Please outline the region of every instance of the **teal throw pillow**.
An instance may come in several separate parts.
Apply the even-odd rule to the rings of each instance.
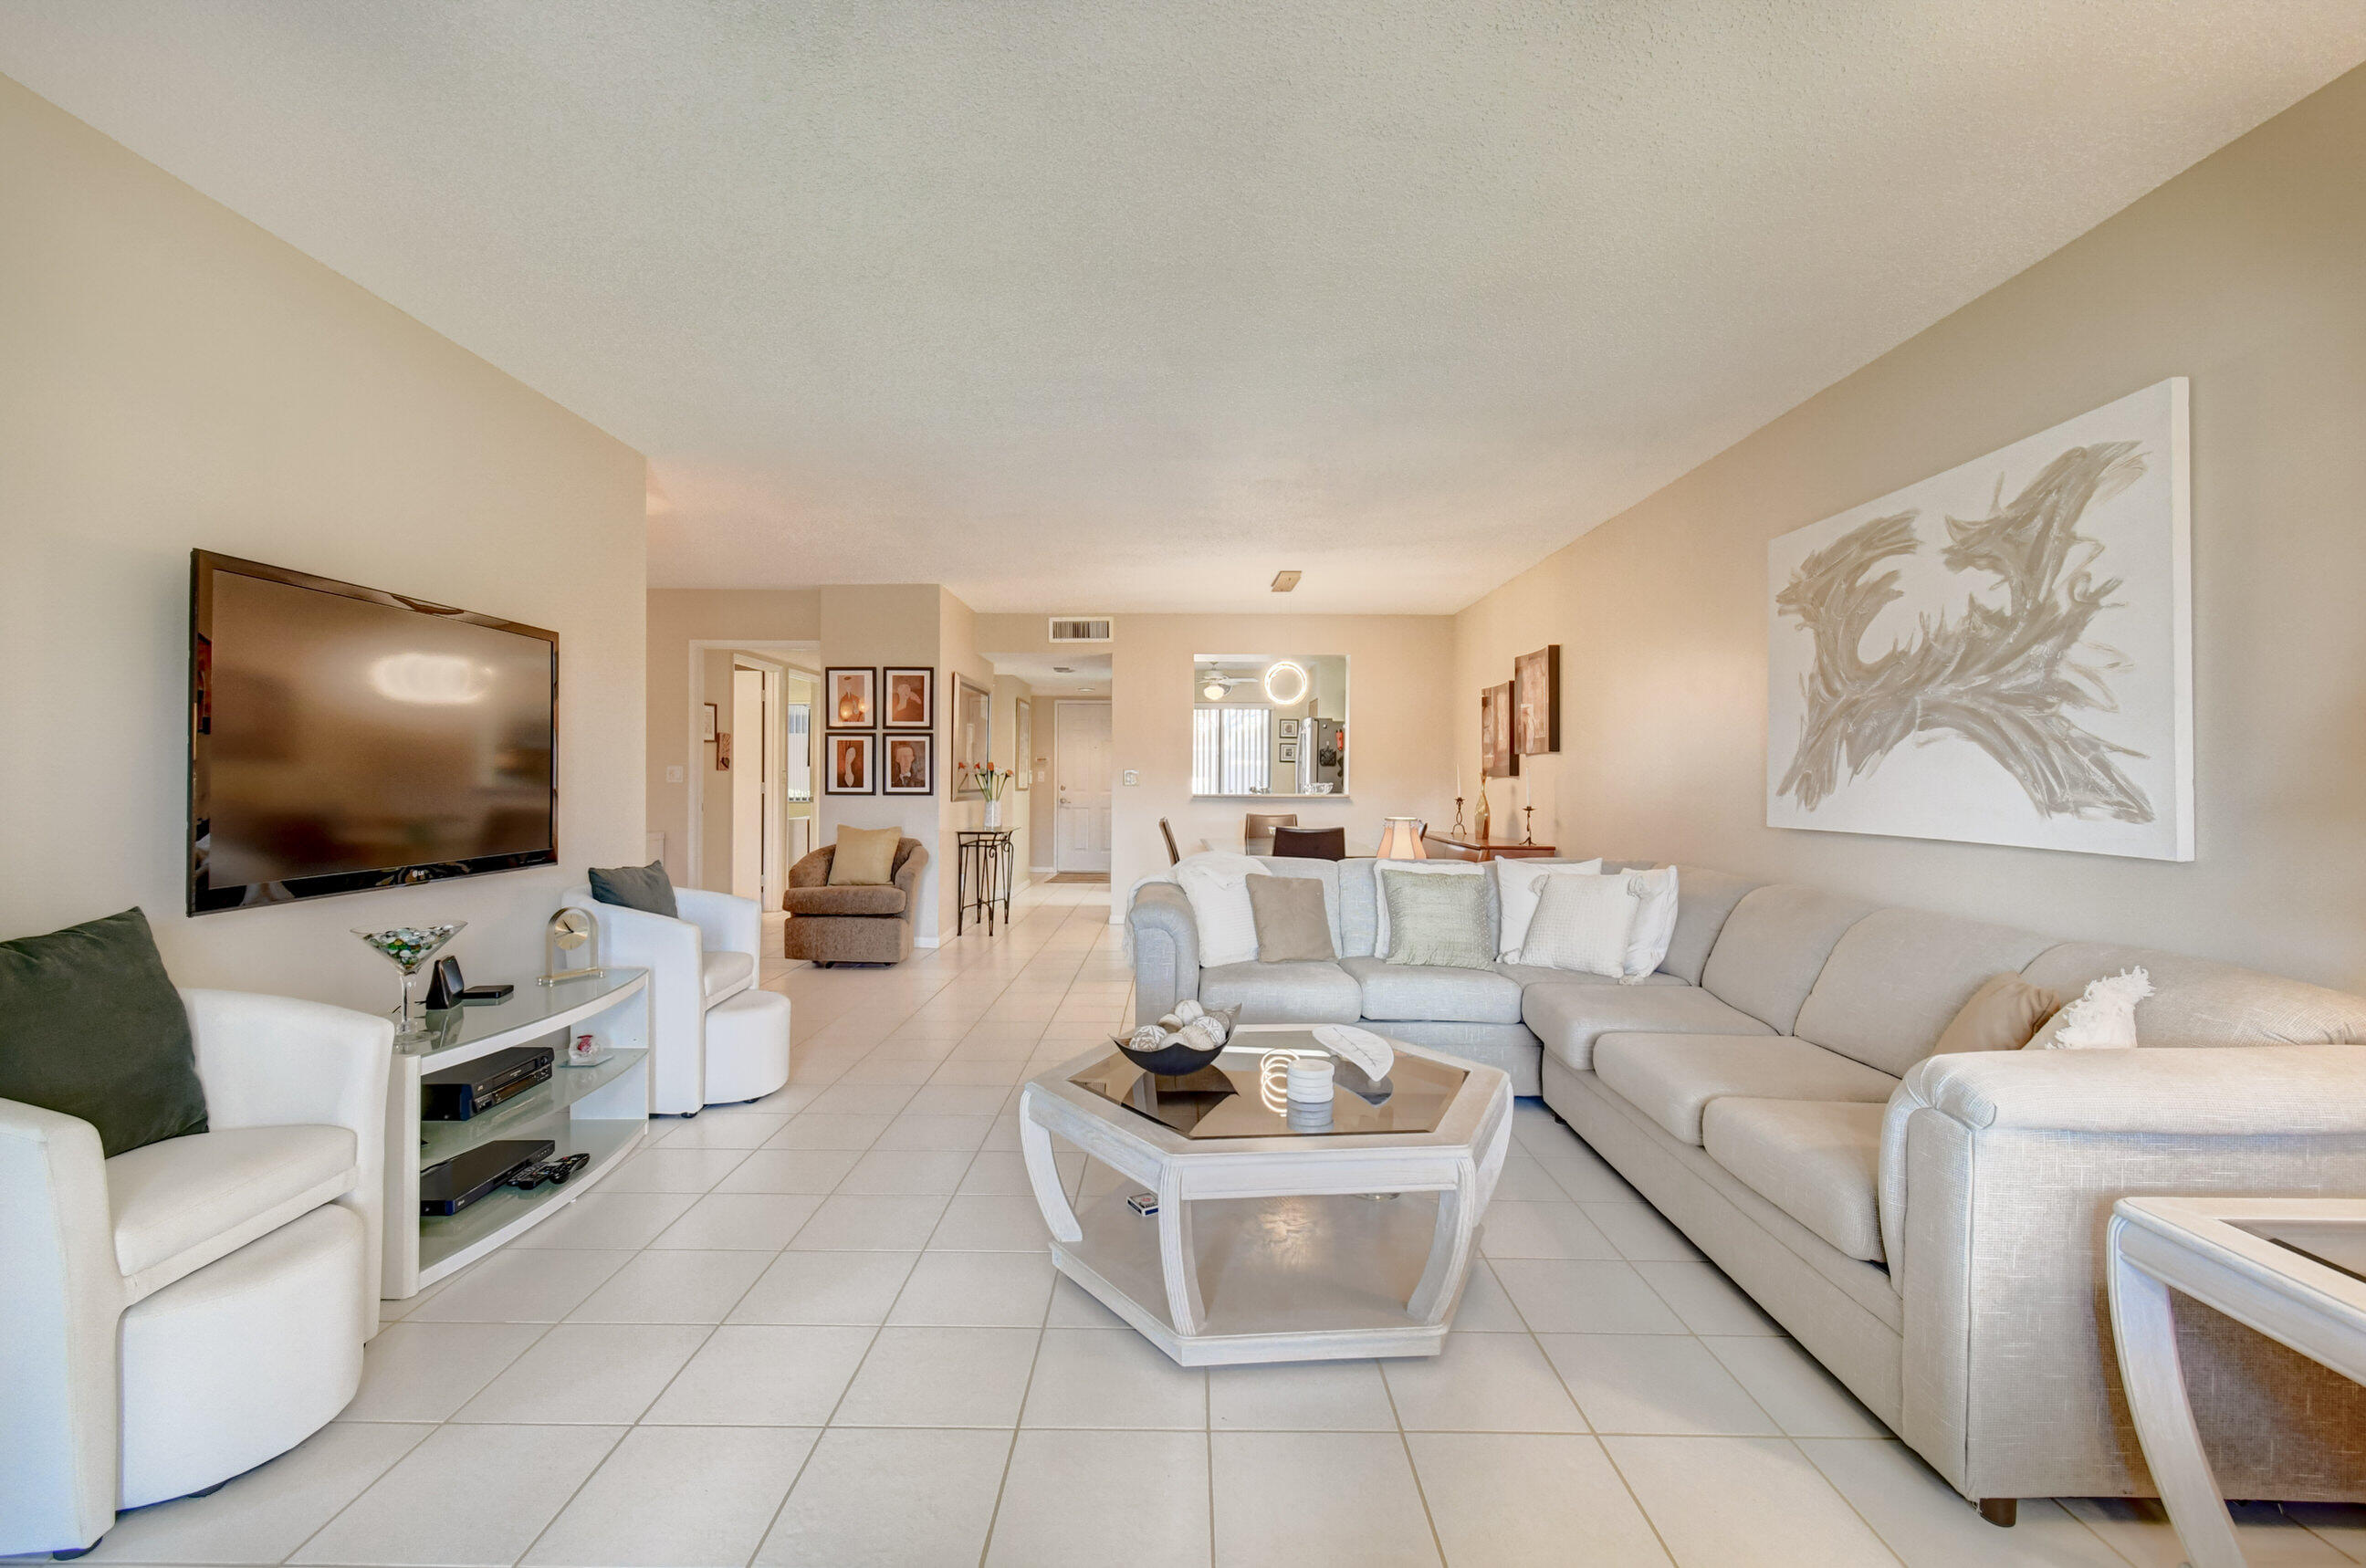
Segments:
[[[679,919],[678,904],[669,877],[661,860],[644,867],[591,868],[587,875],[596,901]]]
[[[208,1131],[207,1110],[186,1008],[164,968],[143,912],[136,908],[48,934],[0,942],[0,1097],[83,1119],[96,1126],[107,1157],[166,1139]]]
[[[1492,968],[1495,957],[1488,908],[1489,878],[1485,875],[1444,874],[1393,871],[1383,867],[1379,874],[1388,905],[1390,946],[1386,961],[1394,964]]]

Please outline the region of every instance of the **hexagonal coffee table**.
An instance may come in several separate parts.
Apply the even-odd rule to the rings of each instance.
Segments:
[[[1258,1071],[1267,1052],[1325,1055],[1303,1028],[1245,1026],[1214,1065],[1185,1078],[1153,1077],[1105,1046],[1029,1081],[1020,1096],[1020,1135],[1031,1182],[1052,1236],[1054,1265],[1183,1366],[1436,1354],[1441,1349],[1510,1141],[1513,1094],[1502,1071],[1391,1040],[1397,1062],[1379,1086],[1343,1065],[1328,1131],[1295,1131]],[[1072,1207],[1053,1165],[1054,1136],[1130,1179]],[[1138,1190],[1155,1196],[1155,1213],[1145,1217],[1128,1204]]]

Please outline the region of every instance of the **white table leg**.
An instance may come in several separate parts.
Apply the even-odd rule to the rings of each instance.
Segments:
[[[1180,1197],[1177,1185],[1171,1179],[1160,1184],[1156,1219],[1171,1325],[1178,1335],[1189,1336],[1200,1332],[1204,1312],[1197,1276],[1196,1253],[1189,1207]]]
[[[2176,1339],[2169,1288],[2125,1258],[2120,1248],[2121,1220],[2111,1224],[2107,1276],[2113,1329],[2124,1390],[2147,1465],[2192,1568],[2245,1568],[2245,1560],[2193,1420]]]
[[[1081,1228],[1063,1190],[1048,1130],[1031,1115],[1033,1089],[1022,1095],[1019,1121],[1023,1159],[1040,1211],[1054,1239],[1071,1247],[1081,1241]]]
[[[1439,1324],[1467,1272],[1481,1208],[1476,1201],[1477,1171],[1468,1159],[1458,1166],[1456,1187],[1438,1192],[1436,1222],[1426,1266],[1407,1304],[1408,1314],[1424,1325]]]

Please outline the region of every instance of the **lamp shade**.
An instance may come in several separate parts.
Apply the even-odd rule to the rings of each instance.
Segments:
[[[1422,840],[1421,823],[1412,817],[1389,817],[1384,818],[1383,829],[1377,855],[1379,859],[1428,859]]]

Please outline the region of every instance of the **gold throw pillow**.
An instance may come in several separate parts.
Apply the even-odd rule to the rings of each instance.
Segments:
[[[1932,1054],[2022,1049],[2061,1005],[2061,998],[2050,989],[2031,985],[2011,972],[1993,976],[1977,988],[1940,1035]]]
[[[827,885],[833,886],[885,885],[891,882],[895,860],[902,835],[901,828],[892,827],[870,829],[842,827],[839,830]]]

